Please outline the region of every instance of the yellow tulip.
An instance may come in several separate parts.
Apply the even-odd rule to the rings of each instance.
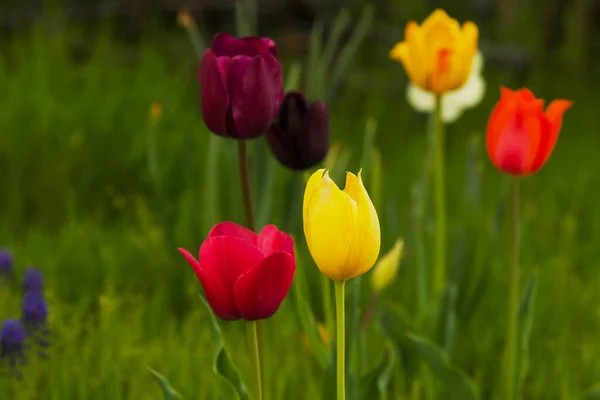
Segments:
[[[415,85],[427,91],[439,94],[458,89],[465,84],[469,76],[472,63],[477,52],[478,34],[478,27],[472,22],[466,22],[461,27],[457,21],[449,16],[441,9],[437,9],[419,26],[414,20],[408,23],[405,30],[405,40],[395,45],[389,53],[391,59],[402,63],[409,78]]]
[[[327,170],[319,169],[309,179],[305,190],[303,204],[303,215],[304,231],[308,247],[313,259],[322,273],[335,281],[344,281],[363,274],[372,268],[378,256],[380,248],[380,226],[376,211],[362,182],[360,171],[357,176],[348,172],[346,176],[346,184],[344,190],[340,190],[330,177]]]
[[[376,264],[371,275],[371,282],[373,289],[376,293],[380,293],[383,289],[391,284],[395,278],[398,272],[400,261],[403,255],[403,251],[404,243],[402,239],[398,239],[391,250],[382,257]]]

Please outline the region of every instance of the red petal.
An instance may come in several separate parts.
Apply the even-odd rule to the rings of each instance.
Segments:
[[[281,252],[287,253],[293,257],[295,257],[294,250],[294,243],[292,238],[286,233],[278,230],[275,225],[270,224],[265,226],[261,231],[258,237],[258,245],[262,250],[264,255],[267,257],[274,253]]]
[[[264,133],[273,122],[278,112],[283,96],[281,65],[273,56],[267,53],[254,58],[245,71],[242,81],[238,86],[232,102],[232,111],[237,131],[240,137],[246,139],[256,138]]]
[[[552,152],[557,142],[562,124],[563,113],[572,106],[572,102],[565,100],[556,100],[551,102],[545,112],[545,118],[543,118],[544,136],[535,160],[532,165],[531,172],[535,172],[541,168],[546,163]]]
[[[241,315],[246,320],[255,320],[267,318],[273,315],[277,310],[287,294],[291,286],[295,272],[295,264],[293,258],[289,254],[281,252],[271,255],[255,268],[251,269],[239,278],[235,286],[235,296],[236,304]]]
[[[229,301],[222,290],[221,286],[216,282],[208,277],[205,271],[200,268],[199,264],[189,252],[183,248],[179,248],[180,253],[183,255],[194,270],[203,288],[206,299],[214,313],[220,318],[226,320],[235,320],[240,318],[234,302]]]
[[[215,54],[209,48],[205,53],[202,59],[198,74],[198,78],[201,86],[201,109],[205,123],[212,132],[219,135],[227,136],[226,121],[226,115],[229,107],[230,99]]]
[[[256,246],[258,237],[254,232],[233,222],[226,221],[215,225],[208,233],[207,237],[225,236],[232,237],[236,237],[241,239]]]

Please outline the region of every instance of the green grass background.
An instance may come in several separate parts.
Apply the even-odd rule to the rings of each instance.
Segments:
[[[18,273],[31,264],[44,271],[49,304],[52,347],[46,360],[33,360],[23,368],[24,379],[18,382],[5,373],[0,376],[0,399],[158,399],[162,396],[146,367],[159,370],[186,399],[234,398],[214,374],[210,318],[198,297],[202,290],[194,274],[175,248],[182,245],[195,252],[211,225],[224,219],[243,223],[233,141],[221,140],[216,153],[200,115],[196,69],[197,61],[184,31],[146,34],[138,46],[123,44],[106,25],[93,30],[40,24],[0,42],[0,244],[14,252]],[[527,84],[539,97],[573,99],[576,105],[567,112],[557,148],[542,172],[522,182],[522,250],[523,282],[537,272],[538,282],[529,348],[530,360],[524,391],[526,399],[581,399],[600,381],[600,296],[598,188],[598,79],[565,79],[565,68],[551,68],[537,58]],[[480,275],[488,279],[480,297],[459,294],[454,344],[448,348],[450,360],[474,379],[484,399],[500,398],[505,323],[507,243],[502,204],[506,203],[506,179],[490,165],[483,146],[486,120],[499,95],[499,85],[514,85],[509,73],[491,67],[485,71],[488,87],[484,101],[448,128],[447,174],[452,276],[471,294]],[[416,274],[411,189],[419,179],[426,150],[426,119],[413,113],[404,98],[406,79],[400,65],[387,60],[388,47],[382,45],[363,50],[343,89],[330,101],[331,135],[349,154],[347,169],[356,172],[361,166],[365,125],[369,116],[377,121],[376,145],[381,153],[381,194],[377,200],[382,229],[382,252],[389,250],[399,235],[407,239],[407,254],[396,283],[384,293],[380,304],[390,304],[411,318],[416,312]],[[268,333],[268,374],[271,399],[306,399],[321,397],[323,381],[329,379],[303,344],[292,293],[275,316],[266,322]],[[251,144],[251,161],[256,207],[262,210],[259,218],[294,232],[299,246],[298,269],[308,282],[318,282],[319,276],[303,245],[298,199],[290,209],[288,198],[294,189],[294,174],[275,164],[272,203],[259,194],[265,149],[261,138]],[[425,377],[407,389],[402,356],[394,366],[389,399],[452,398],[431,394],[427,386],[439,387],[438,381]],[[242,323],[222,324],[228,351],[244,379],[248,369]],[[381,354],[383,332],[375,322],[367,333],[363,370],[374,364]],[[0,292],[0,318],[19,317],[20,298],[17,287]],[[304,292],[318,321],[325,320],[319,284]],[[152,101],[164,104],[162,118],[153,125],[149,116]],[[425,223],[427,244],[434,224],[429,211]],[[368,297],[368,280],[363,281],[363,307]],[[381,398],[374,391],[364,398]],[[304,56],[292,53],[285,61]],[[343,185],[340,169],[335,180]],[[73,57],[74,48],[85,57]],[[156,155],[149,164],[149,151]]]

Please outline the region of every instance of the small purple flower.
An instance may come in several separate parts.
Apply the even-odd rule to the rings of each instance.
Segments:
[[[25,270],[23,278],[22,287],[24,293],[30,292],[34,292],[43,293],[43,277],[41,273],[37,268],[29,267]]]
[[[43,294],[35,291],[30,291],[25,293],[22,304],[22,320],[27,332],[31,334],[43,330],[47,327],[47,321],[48,313],[47,304]]]
[[[19,378],[21,377],[21,373],[18,371],[18,367],[25,364],[25,343],[26,333],[24,327],[18,319],[6,319],[3,323],[1,332],[0,333],[0,361],[8,361],[12,373]]]
[[[0,281],[11,282],[14,280],[13,257],[12,253],[8,250],[0,249]]]

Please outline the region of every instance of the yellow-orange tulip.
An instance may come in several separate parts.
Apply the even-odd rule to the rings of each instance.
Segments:
[[[472,63],[477,51],[478,35],[478,27],[472,22],[466,22],[461,27],[457,21],[449,16],[441,9],[437,9],[419,26],[414,20],[408,23],[405,30],[405,40],[395,45],[389,53],[390,58],[402,63],[409,78],[415,85],[427,91],[440,94],[457,89],[465,84],[469,76]]]
[[[308,247],[313,259],[322,273],[335,281],[344,281],[363,274],[372,268],[378,256],[380,248],[380,227],[377,213],[361,180],[361,171],[357,176],[348,172],[346,176],[346,186],[342,192],[330,178],[327,170],[321,169],[313,174],[308,181],[304,195],[303,206],[303,213],[304,231]]]

